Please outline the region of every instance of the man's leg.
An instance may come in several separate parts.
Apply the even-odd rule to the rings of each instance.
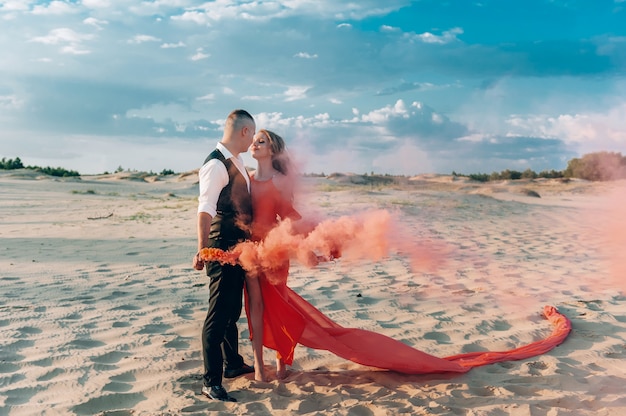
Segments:
[[[224,287],[225,277],[222,273],[222,268],[217,262],[207,264],[207,273],[210,279],[209,290],[209,305],[202,332],[202,342],[204,365],[204,384],[207,386],[219,386],[222,384],[223,366],[224,361],[222,355],[222,351],[221,347],[225,334],[229,319],[228,313],[229,309],[228,289]]]
[[[224,265],[224,274],[228,281],[229,302],[228,319],[225,330],[222,346],[222,350],[224,362],[226,369],[240,369],[244,364],[243,358],[238,351],[238,341],[239,337],[237,323],[242,311],[242,301],[245,272],[240,266],[236,266]]]

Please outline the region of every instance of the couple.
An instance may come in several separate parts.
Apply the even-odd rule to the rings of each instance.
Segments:
[[[410,374],[419,374],[449,372],[464,373],[475,367],[508,360],[519,360],[545,353],[563,342],[571,330],[571,322],[550,305],[544,308],[543,314],[554,326],[552,333],[544,339],[507,351],[482,351],[441,358],[425,353],[384,335],[356,328],[345,328],[334,322],[285,285],[289,269],[288,259],[279,267],[247,274],[241,266],[216,261],[204,262],[198,253],[204,248],[212,247],[227,251],[246,239],[260,242],[281,218],[299,219],[299,215],[292,206],[293,183],[289,178],[283,140],[272,132],[261,130],[255,134],[255,121],[245,110],[235,110],[227,118],[222,139],[200,170],[200,192],[198,212],[198,252],[192,261],[197,271],[205,267],[210,280],[209,293],[209,307],[203,329],[202,340],[205,368],[203,394],[216,400],[235,401],[222,386],[222,376],[229,378],[253,372],[256,380],[264,380],[263,345],[277,351],[277,378],[284,378],[286,365],[292,364],[295,347],[299,344],[315,349],[327,350],[343,358],[363,365]],[[254,367],[246,365],[238,351],[238,334],[236,323],[241,313],[244,282],[246,289],[246,307],[254,355]],[[239,154],[249,149],[259,165],[252,176],[248,176]]]
[[[226,251],[245,240],[260,240],[275,225],[277,216],[295,218],[300,217],[291,206],[291,190],[286,179],[287,160],[283,158],[284,143],[281,137],[264,129],[255,134],[256,125],[252,116],[246,110],[233,110],[226,119],[222,139],[206,159],[199,172],[198,239],[198,251],[193,259],[193,266],[197,271],[205,268],[209,279],[209,305],[202,332],[204,370],[202,394],[213,399],[225,401],[237,401],[222,387],[222,378],[233,378],[243,374],[254,372],[256,380],[265,380],[263,361],[263,306],[261,276],[248,276],[240,265],[222,264],[216,261],[204,262],[199,255],[202,248],[217,248]],[[236,324],[241,312],[244,281],[245,283],[248,314],[254,354],[254,367],[245,364],[242,357],[238,352],[238,332]],[[259,164],[253,175],[249,177],[240,154],[249,150]],[[277,375],[282,378],[285,374],[285,361],[279,359]],[[289,267],[288,262],[280,272],[286,275]]]

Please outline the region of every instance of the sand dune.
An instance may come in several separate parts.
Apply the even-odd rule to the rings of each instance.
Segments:
[[[256,382],[249,375],[224,382],[239,403],[212,402],[200,395],[202,364],[199,335],[205,311],[208,286],[204,274],[191,269],[191,257],[195,250],[196,178],[194,174],[157,177],[123,174],[66,179],[56,179],[27,172],[0,171],[0,365],[0,415],[172,415],[176,414],[335,415],[455,414],[462,415],[623,415],[626,411],[626,288],[620,249],[625,244],[622,208],[625,182],[599,184],[580,181],[518,181],[482,184],[447,176],[429,175],[389,182],[345,176],[306,179],[300,199],[301,211],[319,218],[333,218],[375,208],[393,211],[408,238],[435,240],[446,246],[446,259],[434,269],[422,268],[401,253],[393,253],[379,261],[341,259],[312,269],[293,263],[290,287],[341,325],[378,331],[438,357],[473,351],[509,349],[544,337],[551,330],[540,315],[543,305],[552,304],[571,319],[574,329],[563,345],[539,357],[476,368],[463,375],[444,374],[409,376],[360,366],[324,352],[299,347],[289,375],[285,381]],[[244,313],[240,322],[242,355],[253,360]]]

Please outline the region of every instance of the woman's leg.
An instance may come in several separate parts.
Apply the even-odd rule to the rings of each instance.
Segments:
[[[286,364],[280,356],[281,355],[277,354],[276,363],[277,368],[276,375],[277,379],[283,380],[282,379],[286,378],[287,372]],[[275,286],[277,290],[284,299],[287,299],[286,288],[286,282]]]
[[[248,297],[250,316],[250,323],[252,338],[252,343],[254,358],[255,380],[260,381],[265,381],[263,354],[263,302],[260,285],[258,277],[250,277],[246,276],[246,288]]]
[[[277,369],[276,374],[277,379],[281,379],[281,380],[285,378],[287,374],[286,365],[284,361],[279,357],[278,356],[276,361],[277,365]]]

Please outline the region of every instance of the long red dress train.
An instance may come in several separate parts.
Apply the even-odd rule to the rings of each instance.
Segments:
[[[544,307],[544,315],[553,325],[553,332],[545,338],[512,350],[467,353],[441,358],[420,351],[392,338],[370,331],[354,328],[345,328],[334,322],[288,287],[286,282],[290,264],[286,263],[280,267],[259,274],[264,307],[263,318],[263,345],[272,349],[288,364],[292,364],[296,345],[300,344],[310,348],[329,351],[345,359],[364,365],[409,374],[452,372],[463,373],[474,367],[503,361],[524,359],[547,352],[563,342],[571,330],[571,324],[568,318],[551,306]],[[252,197],[254,214],[253,235],[260,240],[276,224],[277,216],[284,218],[298,216],[290,202],[283,199],[271,180],[262,182],[252,179]],[[272,283],[268,282],[266,274],[272,273]],[[249,312],[246,304],[246,310],[249,319]]]

